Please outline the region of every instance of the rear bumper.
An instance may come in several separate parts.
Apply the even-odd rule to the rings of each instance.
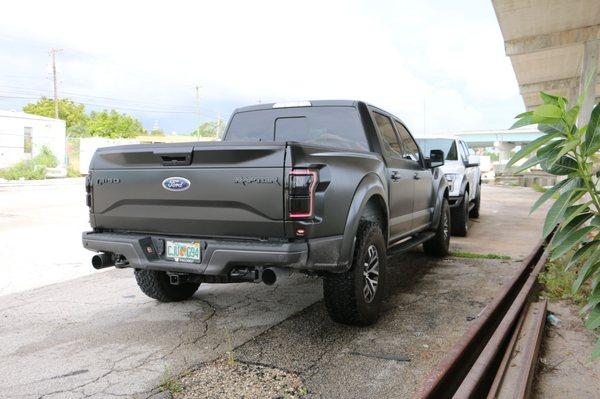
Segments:
[[[281,267],[302,270],[344,271],[347,265],[339,262],[342,236],[319,238],[295,242],[283,241],[228,240],[193,238],[202,242],[201,263],[187,263],[168,260],[160,253],[160,241],[175,238],[166,236],[119,233],[84,232],[82,236],[83,246],[87,249],[98,252],[110,252],[124,256],[128,263],[126,267],[153,270],[218,276],[227,275],[235,267],[243,266],[266,267]],[[148,246],[152,247],[152,252],[147,251]],[[190,240],[180,236],[180,240]]]

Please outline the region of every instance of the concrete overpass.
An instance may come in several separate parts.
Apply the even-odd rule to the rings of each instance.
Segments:
[[[576,99],[588,74],[592,77],[590,89],[583,106],[580,119],[586,122],[594,104],[600,100],[600,56],[600,0],[492,0],[499,24],[504,38],[506,54],[510,57],[524,103],[528,110],[542,103],[538,95],[539,91],[561,95],[571,100]]]
[[[515,145],[521,145],[529,143],[542,135],[542,134],[536,127],[526,127],[512,130],[489,130],[475,131],[457,132],[452,134],[460,137],[472,147],[490,147],[495,146],[499,143],[509,143]]]
[[[528,126],[512,130],[490,130],[454,132],[449,134],[460,137],[472,147],[477,148],[495,147],[499,151],[500,159],[503,163],[510,159],[510,152],[517,146],[521,146],[530,142],[543,135],[535,126]]]

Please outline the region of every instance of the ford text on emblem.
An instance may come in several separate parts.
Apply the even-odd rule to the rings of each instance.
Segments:
[[[188,189],[191,185],[190,181],[184,178],[180,177],[170,177],[163,180],[162,185],[166,190],[173,191],[183,191]]]

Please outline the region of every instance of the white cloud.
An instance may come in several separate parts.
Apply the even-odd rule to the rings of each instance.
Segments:
[[[515,95],[512,72],[503,53],[501,37],[496,26],[465,19],[457,27],[444,14],[443,7],[457,8],[459,4],[431,6],[409,2],[305,1],[300,3],[279,1],[155,2],[102,1],[96,2],[10,2],[0,16],[0,35],[26,40],[44,52],[52,45],[64,48],[59,61],[63,91],[113,98],[127,98],[159,104],[188,104],[187,110],[193,110],[195,84],[202,85],[202,105],[212,117],[214,104],[225,102],[238,104],[295,99],[350,98],[370,101],[401,116],[416,131],[422,130],[424,97],[427,105],[427,126],[457,130],[464,126],[484,128],[485,120],[475,109],[477,101],[490,101]]]

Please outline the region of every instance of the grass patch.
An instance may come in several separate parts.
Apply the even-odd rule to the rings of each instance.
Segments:
[[[69,167],[67,169],[67,177],[80,177],[81,175],[80,171],[75,167],[71,165],[69,165]]]
[[[173,379],[165,381],[160,385],[160,391],[163,392],[179,393],[183,392],[183,388],[181,384],[176,380]]]
[[[30,180],[40,180],[45,178],[45,172],[47,167],[56,167],[58,164],[58,160],[52,153],[48,147],[44,146],[40,149],[40,153],[30,160],[23,160],[8,168],[0,171],[0,177],[9,180],[17,180],[21,179]]]
[[[590,289],[589,284],[583,286],[578,293],[573,293],[571,288],[577,277],[578,267],[573,267],[565,271],[565,264],[563,259],[559,259],[555,261],[548,261],[545,266],[545,270],[540,274],[538,279],[544,286],[544,293],[546,297],[552,301],[564,300],[571,301],[576,304],[581,305],[586,304],[586,299],[589,294]]]
[[[543,193],[547,191],[548,189],[544,187],[537,183],[534,183],[532,186],[532,187],[536,192]]]
[[[159,387],[160,392],[182,393],[183,387],[177,377],[173,377],[171,370],[167,367],[163,374],[162,381]]]
[[[510,260],[511,258],[510,256],[490,253],[486,254],[458,251],[450,252],[450,256],[462,258],[481,259],[489,259],[506,260]]]
[[[227,349],[226,353],[227,359],[227,364],[230,366],[234,366],[236,362],[235,359],[234,349],[233,347],[232,338],[227,327],[225,327],[225,333],[227,345]]]

